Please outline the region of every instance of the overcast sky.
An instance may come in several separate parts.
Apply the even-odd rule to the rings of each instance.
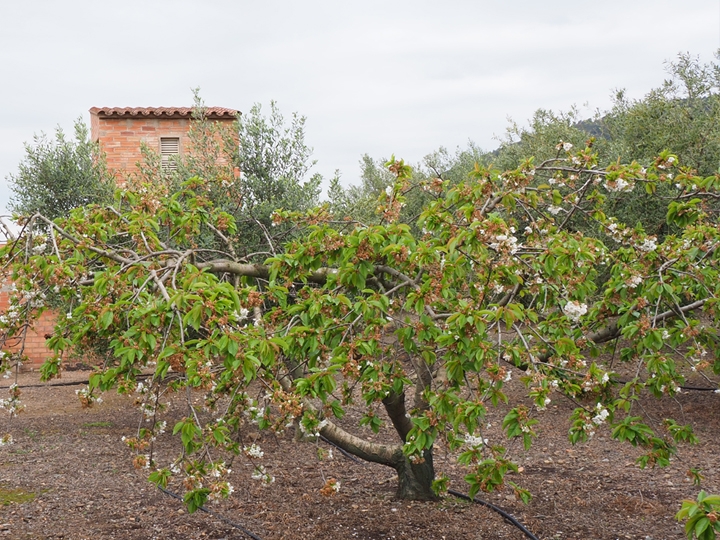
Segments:
[[[118,2],[67,0],[0,0],[0,210],[11,196],[6,175],[15,172],[24,152],[22,144],[41,131],[51,134],[58,124],[71,134],[74,119],[80,116],[89,124],[89,107],[191,106],[192,88],[199,87],[206,105],[248,110],[253,103],[276,100],[287,118],[294,110],[307,117],[306,142],[315,149],[316,169],[328,178],[339,168],[346,184],[358,180],[360,156],[386,157],[392,154],[414,163],[441,145],[453,150],[471,140],[484,149],[494,149],[510,118],[523,124],[538,107],[558,111],[587,106],[587,116],[610,105],[613,89],[625,88],[630,98],[641,98],[665,79],[664,62],[686,51],[708,63],[720,45],[720,0],[515,0],[373,1],[125,0]]]

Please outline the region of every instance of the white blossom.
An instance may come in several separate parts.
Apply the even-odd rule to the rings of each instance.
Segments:
[[[537,405],[537,409],[538,411],[542,411],[546,410],[547,406],[551,403],[551,399],[549,397],[545,397],[543,404],[544,405]]]
[[[599,425],[605,422],[605,421],[609,415],[609,411],[605,408],[599,402],[596,407],[597,414],[593,418],[592,420],[594,424]]]
[[[655,239],[651,237],[652,238],[646,238],[643,243],[637,246],[638,249],[644,252],[651,252],[657,249],[658,245]]]
[[[251,476],[254,480],[260,480],[265,486],[272,484],[276,479],[266,471],[264,466],[261,465],[256,467]]]
[[[564,311],[567,317],[574,322],[578,322],[582,316],[586,314],[588,310],[586,303],[581,303],[577,301],[570,301],[564,306]]]
[[[259,445],[253,443],[252,445],[244,447],[243,450],[249,457],[258,459],[263,457],[264,453],[261,449]]]
[[[626,181],[626,180],[620,177],[614,181],[606,181],[604,186],[608,191],[613,192],[627,192],[632,191],[634,187],[634,183]]]
[[[484,439],[481,437],[474,436],[470,434],[465,434],[464,438],[467,445],[476,448],[488,443],[487,439]]]

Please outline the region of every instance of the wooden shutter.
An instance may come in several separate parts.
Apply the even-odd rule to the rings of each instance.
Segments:
[[[178,156],[180,152],[179,143],[179,138],[175,137],[170,138],[160,138],[160,146],[161,162],[163,170],[175,170],[177,166],[173,156]]]

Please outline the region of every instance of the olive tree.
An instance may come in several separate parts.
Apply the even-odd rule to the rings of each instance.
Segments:
[[[93,203],[112,200],[114,181],[106,168],[104,160],[97,143],[91,142],[87,126],[79,118],[74,125],[74,140],[69,140],[61,128],[57,128],[52,139],[45,134],[35,135],[33,142],[25,144],[25,155],[18,167],[18,172],[8,176],[13,193],[10,203],[11,210],[21,215],[31,215],[38,212],[51,219],[67,216],[73,208]]]

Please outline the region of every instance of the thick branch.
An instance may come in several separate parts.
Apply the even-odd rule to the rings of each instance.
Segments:
[[[332,443],[354,455],[364,460],[396,468],[399,458],[403,456],[402,449],[399,445],[395,446],[391,446],[383,445],[365,440],[351,434],[329,421],[321,430],[320,434]]]
[[[269,280],[270,272],[268,266],[260,264],[254,264],[240,263],[229,260],[215,260],[196,264],[199,269],[206,269],[215,272],[223,272],[261,279]],[[326,268],[311,272],[307,277],[308,281],[319,284],[325,284],[328,275],[336,272],[336,269]]]
[[[398,394],[392,390],[382,401],[388,415],[395,429],[403,442],[407,441],[407,436],[413,426],[405,406],[405,393]]]
[[[326,418],[327,422],[320,431],[320,435],[331,443],[364,460],[388,466],[397,469],[404,457],[401,445],[391,446],[383,445],[365,440],[349,433]],[[292,383],[289,377],[282,377],[277,380],[286,391],[291,391]],[[316,408],[309,400],[303,399],[303,406],[313,411],[317,412]]]

